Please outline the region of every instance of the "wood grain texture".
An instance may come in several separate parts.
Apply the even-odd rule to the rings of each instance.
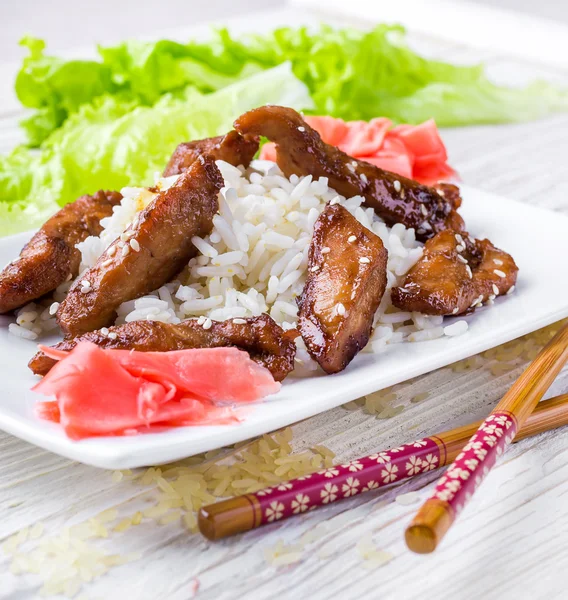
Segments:
[[[415,557],[404,548],[403,530],[419,505],[403,506],[392,500],[401,493],[416,489],[423,500],[429,497],[438,474],[428,474],[392,490],[366,494],[296,518],[217,543],[187,533],[178,522],[160,526],[152,522],[96,542],[98,546],[119,554],[138,550],[143,556],[137,561],[112,569],[110,573],[84,586],[87,598],[152,600],[156,599],[185,600],[194,596],[195,579],[199,581],[198,599],[220,600],[250,597],[261,600],[277,597],[287,599],[340,600],[362,598],[403,600],[436,596],[437,600],[511,598],[564,598],[568,551],[568,430],[560,430],[519,442],[500,460],[435,555]],[[333,449],[341,462],[485,417],[523,369],[523,365],[494,377],[486,360],[461,373],[447,367],[397,386],[398,403],[406,409],[393,419],[381,420],[357,410],[334,409],[295,425],[293,447],[299,451],[320,443]],[[148,503],[142,489],[128,481],[113,484],[110,473],[74,463],[0,433],[0,543],[22,528],[42,520],[51,534],[111,507],[130,512]],[[444,131],[451,161],[468,184],[516,199],[568,213],[568,182],[564,160],[568,153],[568,115],[560,115],[537,123],[463,128]],[[10,559],[0,553],[0,598],[30,600],[38,597],[39,581],[34,575],[15,576],[9,572]],[[291,545],[323,523],[327,529],[322,538],[306,546],[298,563],[277,568],[268,565],[264,553],[280,540]],[[421,38],[415,42],[433,53],[458,61],[488,60],[495,69],[504,68],[504,61],[457,46],[445,46]],[[395,555],[392,561],[378,570],[367,570],[356,544],[370,533],[376,546]],[[16,112],[0,115],[0,151],[8,150],[19,138]],[[548,392],[548,397],[568,391],[568,370],[564,369]],[[410,400],[425,391],[429,397],[416,404]]]

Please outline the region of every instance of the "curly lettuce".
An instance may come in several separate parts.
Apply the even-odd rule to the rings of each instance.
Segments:
[[[285,27],[266,34],[235,38],[225,29],[216,30],[206,42],[181,43],[168,40],[153,42],[128,41],[111,47],[100,47],[95,60],[67,60],[45,54],[45,42],[31,37],[22,41],[29,51],[15,82],[17,97],[31,114],[22,122],[29,144],[0,159],[0,236],[34,227],[59,207],[81,194],[101,189],[151,182],[152,174],[162,169],[171,151],[180,141],[221,133],[230,128],[233,119],[247,109],[266,103],[284,104],[315,114],[329,115],[347,120],[368,120],[382,115],[397,123],[418,123],[434,118],[439,127],[528,120],[568,109],[568,92],[541,81],[520,89],[499,86],[490,81],[483,66],[459,66],[422,57],[407,46],[403,27],[380,25],[369,31],[323,26],[318,30]]]
[[[63,60],[45,55],[43,42],[28,37],[24,41],[31,54],[25,60],[16,84],[17,95],[24,106],[36,109],[35,114],[24,123],[31,145],[36,146],[83,104],[91,103],[97,96],[110,94],[133,100],[140,106],[154,105],[165,93],[179,94],[191,86],[202,93],[211,93],[261,71],[289,61],[295,75],[307,85],[314,102],[313,114],[326,114],[348,120],[368,120],[383,115],[398,123],[419,123],[434,117],[439,127],[536,119],[549,113],[568,109],[568,92],[545,82],[536,82],[524,88],[509,88],[496,85],[487,77],[483,65],[459,66],[422,57],[407,46],[402,26],[379,25],[369,32],[323,26],[318,30],[285,27],[266,34],[233,38],[226,29],[216,30],[208,41],[181,43],[168,40],[153,42],[128,41],[112,47],[99,47],[99,59],[95,61]]]

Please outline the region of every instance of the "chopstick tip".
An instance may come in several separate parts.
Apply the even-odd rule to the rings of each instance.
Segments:
[[[406,530],[405,535],[405,540],[408,548],[412,551],[419,554],[428,554],[434,552],[453,522],[453,514],[450,506],[445,502],[435,499],[430,499],[421,508],[412,522]]]
[[[255,495],[249,494],[242,496],[234,497],[200,508],[198,515],[198,528],[202,535],[212,541],[217,540],[253,529],[259,525],[259,505]]]
[[[435,534],[430,528],[423,525],[410,525],[405,532],[405,539],[407,547],[413,552],[419,554],[429,554],[435,551],[437,544],[437,540]]]
[[[215,541],[218,537],[215,525],[215,521],[209,513],[206,508],[202,507],[198,513],[198,526],[199,530],[203,536],[212,541]]]

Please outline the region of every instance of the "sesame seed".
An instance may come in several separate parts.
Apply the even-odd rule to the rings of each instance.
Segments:
[[[499,289],[496,285],[497,284],[492,284],[492,289],[496,297],[497,296],[500,294]]]
[[[400,197],[401,199],[405,199],[406,194],[404,189],[402,189],[400,193]]]
[[[468,238],[469,242],[473,245],[475,245],[475,240],[470,236],[468,236]]]
[[[200,316],[197,320],[198,325],[203,325],[205,323],[206,319],[206,317],[204,316]]]
[[[515,285],[514,285],[507,291],[506,295],[509,295],[513,293],[515,289]]]
[[[304,126],[300,126],[296,129],[298,129],[298,131],[302,132],[302,133],[306,131]]]
[[[394,189],[397,191],[395,192],[400,192],[401,190],[401,184],[399,180],[395,180],[393,183]]]
[[[320,266],[318,265],[313,265],[315,266],[311,267],[310,271],[313,272],[317,272],[320,268]]]
[[[330,205],[332,206],[338,204],[339,204],[340,201],[338,197],[336,197],[330,201]]]
[[[103,327],[100,331],[101,334],[106,337],[109,335],[109,329],[105,327]]]
[[[420,207],[420,209],[422,213],[424,216],[428,216],[428,211],[424,204],[421,204]]]
[[[359,260],[359,262],[363,264],[367,264],[370,263],[370,259],[367,257],[361,257]]]
[[[355,168],[350,162],[348,165],[347,163],[347,168],[350,172],[355,173]]]
[[[122,252],[121,250],[122,257],[126,257],[129,254],[130,250],[130,246],[128,245],[126,245],[122,247]]]
[[[456,251],[459,253],[463,252],[465,250],[465,246],[460,244],[459,243],[456,247]]]
[[[89,287],[84,286],[80,288],[81,293],[85,294],[89,293],[90,290],[91,292],[91,288]]]
[[[463,237],[460,234],[456,233],[455,236],[455,238],[458,243],[459,244],[463,245],[464,243]]]
[[[358,167],[358,162],[354,160],[351,163],[351,164],[354,168]]]
[[[503,265],[503,261],[499,259],[495,259],[494,257],[493,261],[496,265],[501,266]]]
[[[468,265],[466,265],[466,271],[468,275],[468,276],[471,280],[473,278],[473,274],[470,266]]]
[[[212,321],[210,318],[206,318],[205,321],[202,326],[203,328],[203,329],[207,330],[211,328],[212,326]]]
[[[343,304],[342,303],[338,303],[336,306],[336,312],[337,314],[342,316],[345,315],[346,310]]]
[[[425,233],[426,233],[424,229],[420,228],[417,229],[417,234],[421,235]]]
[[[363,173],[361,175],[360,173],[360,178],[363,183],[367,183],[368,181],[368,180],[367,176]]]
[[[140,250],[140,246],[139,242],[135,239],[131,239],[129,243],[131,248],[136,252],[139,252]]]
[[[116,340],[118,338],[118,334],[115,332],[109,332],[108,337],[109,339]]]
[[[474,307],[482,303],[483,301],[483,295],[478,296],[473,302],[470,307]]]
[[[236,318],[231,321],[235,324],[246,324],[246,319]]]
[[[54,315],[57,311],[59,307],[59,303],[57,301],[50,305],[49,312],[50,315]]]
[[[330,253],[331,249],[328,247],[323,247],[321,251],[321,254],[325,254],[323,255]]]
[[[87,287],[91,287],[91,282],[85,279],[80,282],[82,286]]]
[[[65,281],[67,282],[71,281],[72,277],[72,274],[70,273],[69,272],[68,276],[67,276]]]
[[[110,247],[107,252],[107,255],[111,257],[115,255],[116,251],[116,245],[115,247],[114,245]]]
[[[431,231],[433,229],[428,221],[423,221],[421,224],[421,228],[422,228],[427,231]]]
[[[443,197],[445,197],[445,193],[443,189],[440,189],[436,190],[438,194],[439,195]]]
[[[348,237],[348,242],[351,243],[356,241],[357,239],[358,238],[354,235],[352,235]]]
[[[457,259],[461,262],[465,264],[468,264],[468,260],[460,254],[458,254],[457,257]]]
[[[120,235],[120,240],[124,242],[126,242],[134,235],[134,231],[132,230],[127,230]]]
[[[505,278],[506,276],[506,275],[503,271],[496,269],[493,270],[494,274],[501,278]]]
[[[108,259],[104,261],[101,264],[102,267],[105,268],[113,263],[113,261],[112,259]]]
[[[452,311],[452,315],[453,313],[454,315],[458,313],[459,309],[460,308],[456,306]]]

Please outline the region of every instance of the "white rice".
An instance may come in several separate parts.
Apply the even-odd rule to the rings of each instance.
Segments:
[[[458,336],[464,334],[468,329],[468,325],[467,321],[463,320],[459,320],[445,327],[444,328],[444,334],[447,336]]]
[[[391,344],[409,341],[419,341],[463,333],[463,324],[442,327],[443,318],[401,311],[393,306],[390,299],[391,287],[402,284],[403,277],[422,255],[422,244],[416,241],[414,230],[397,224],[390,228],[369,208],[364,207],[361,195],[346,199],[329,187],[327,178],[313,180],[312,176],[286,178],[274,162],[257,160],[247,169],[216,161],[226,183],[219,195],[220,211],[214,218],[214,226],[210,235],[191,239],[201,254],[192,260],[177,279],[146,296],[119,306],[117,324],[143,319],[173,323],[201,317],[200,324],[210,327],[211,320],[241,319],[267,313],[285,329],[295,328],[297,317],[296,297],[301,293],[306,279],[308,255],[314,224],[327,202],[340,203],[364,226],[379,235],[388,251],[387,288],[374,319],[374,331],[366,351],[379,352]],[[146,189],[129,187],[122,190],[124,198],[109,217],[102,220],[103,230],[99,237],[90,237],[78,245],[82,255],[81,271],[93,266],[106,248],[124,232],[157,194]],[[10,327],[12,333],[31,339],[56,328],[51,302],[61,302],[70,286],[69,281],[58,288],[51,301],[39,307],[33,303],[19,310],[17,327]],[[316,368],[299,338],[297,362],[311,369]],[[156,188],[163,190],[172,185],[178,177],[161,178],[156,176]]]

